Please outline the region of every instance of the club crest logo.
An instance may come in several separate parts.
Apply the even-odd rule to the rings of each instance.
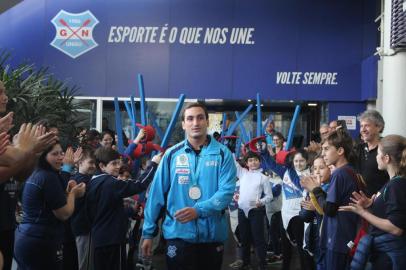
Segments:
[[[61,51],[71,57],[76,58],[85,53],[98,46],[96,42],[93,38],[93,29],[99,22],[95,16],[88,10],[81,13],[71,13],[61,10],[51,21],[56,29],[56,35],[50,45]]]

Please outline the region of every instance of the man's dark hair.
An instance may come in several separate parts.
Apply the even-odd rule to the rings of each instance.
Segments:
[[[99,170],[100,169],[99,164],[99,163],[103,163],[103,165],[107,165],[110,162],[117,159],[120,159],[120,154],[115,150],[111,148],[107,147],[100,147],[95,151],[96,163],[96,164]]]
[[[206,119],[207,121],[208,119],[208,113],[207,109],[203,104],[199,103],[195,102],[197,103],[192,103],[187,105],[182,111],[181,117],[182,121],[185,121],[185,111],[191,108],[197,107],[201,108],[204,112]]]

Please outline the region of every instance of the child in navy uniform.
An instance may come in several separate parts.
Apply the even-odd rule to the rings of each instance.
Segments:
[[[352,158],[352,148],[353,150],[352,138],[344,131],[339,130],[329,134],[322,144],[322,152],[323,158],[327,165],[334,165],[335,167],[330,179],[330,184],[326,194],[321,187],[314,188],[312,191],[316,198],[324,213],[320,239],[321,259],[321,265],[318,266],[322,269],[336,270],[348,269],[350,261],[348,243],[355,239],[359,223],[359,219],[354,213],[342,212],[337,212],[340,206],[349,205],[352,193],[361,189],[364,187],[357,177],[353,169],[348,163]]]
[[[90,262],[90,230],[91,228],[87,217],[87,213],[84,206],[85,198],[81,198],[76,200],[76,207],[74,213],[71,218],[71,226],[73,234],[75,238],[78,256],[78,266],[79,270],[89,269]],[[92,148],[85,146],[83,148],[82,155],[78,163],[78,172],[71,177],[74,180],[78,183],[85,183],[87,186],[96,170],[96,162],[94,152]]]
[[[136,180],[121,181],[116,178],[119,174],[121,162],[119,153],[112,149],[101,147],[95,153],[97,166],[100,171],[100,175],[95,175],[90,182],[87,192],[87,209],[92,226],[91,233],[91,239],[94,250],[94,269],[123,270],[126,268],[125,257],[125,246],[128,218],[124,208],[123,199],[141,192],[146,189],[153,178],[157,165],[160,161],[161,155],[154,156],[150,165],[137,182]]]

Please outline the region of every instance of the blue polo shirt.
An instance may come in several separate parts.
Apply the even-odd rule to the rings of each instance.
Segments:
[[[62,186],[63,181],[59,173],[55,171],[40,169],[36,169],[28,179],[25,185],[22,196],[23,218],[18,228],[21,233],[31,236],[43,239],[54,240],[60,243],[63,239],[64,233],[64,226],[62,221],[58,220],[52,211],[61,208],[67,204],[64,188]]]
[[[321,248],[325,248],[332,251],[342,253],[348,253],[349,249],[347,243],[354,240],[357,232],[359,218],[356,214],[351,212],[337,211],[337,214],[333,217],[324,214],[321,236]],[[357,185],[356,181],[353,176],[349,172],[349,170],[353,170],[350,166],[346,165],[333,171],[330,180],[330,184],[327,193],[326,201],[337,204],[339,206],[346,206],[351,202],[350,199],[354,191],[359,191]]]

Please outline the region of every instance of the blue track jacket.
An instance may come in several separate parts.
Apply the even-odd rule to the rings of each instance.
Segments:
[[[156,229],[156,223],[162,209],[166,206],[166,215],[162,227],[165,239],[174,239],[178,238],[193,243],[224,242],[227,238],[227,223],[224,211],[232,199],[236,182],[236,169],[232,155],[228,148],[210,137],[208,145],[204,146],[198,156],[186,140],[174,146],[167,150],[158,168],[150,189],[145,210],[145,217],[142,236],[146,239],[152,238]],[[175,212],[185,207],[193,207],[197,210],[198,218],[192,221],[182,224],[174,219]],[[189,188],[195,183],[194,178],[198,179],[197,183],[201,190],[201,198],[195,201],[189,198]]]

